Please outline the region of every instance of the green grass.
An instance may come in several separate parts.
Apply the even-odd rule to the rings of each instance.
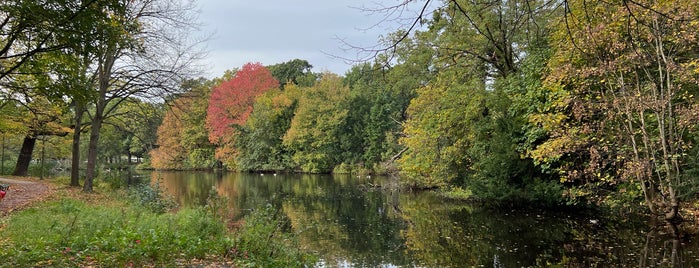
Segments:
[[[200,210],[184,210],[174,214],[158,214],[131,206],[121,207],[108,207],[88,205],[81,201],[68,199],[48,203],[44,206],[23,211],[7,220],[7,225],[0,233],[4,238],[1,256],[4,265],[16,266],[73,266],[83,264],[106,264],[118,266],[139,265],[149,263],[161,265],[174,265],[177,260],[205,258],[209,255],[224,256],[231,242],[224,225],[219,221],[213,221]]]
[[[45,202],[39,205],[19,212],[0,220],[0,258],[4,267],[48,266],[53,267],[98,266],[118,267],[141,266],[180,266],[192,263],[224,263],[242,266],[287,267],[300,267],[312,263],[314,259],[299,250],[290,234],[282,233],[278,226],[284,225],[284,219],[277,216],[275,211],[264,209],[247,217],[245,221],[255,224],[244,224],[239,230],[232,232],[227,229],[225,219],[203,207],[164,213],[145,206],[135,197],[121,201],[117,196],[129,196],[121,190],[109,197],[85,198],[79,195]]]

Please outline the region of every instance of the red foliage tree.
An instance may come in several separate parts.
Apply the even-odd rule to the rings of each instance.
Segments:
[[[234,138],[236,125],[244,125],[251,113],[256,98],[265,92],[270,89],[279,87],[279,82],[274,78],[269,70],[259,63],[247,63],[238,71],[234,77],[229,80],[222,83],[217,87],[213,88],[210,96],[206,122],[209,133],[209,140],[213,143],[221,146],[217,151],[217,157],[230,167],[230,154],[233,154],[232,145]],[[225,152],[227,156],[221,155]]]

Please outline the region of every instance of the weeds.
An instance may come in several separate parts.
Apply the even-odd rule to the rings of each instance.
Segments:
[[[114,207],[90,206],[80,201],[68,199],[48,203],[45,207],[28,209],[14,216],[7,222],[7,226],[0,232],[2,236],[8,238],[0,243],[3,249],[0,253],[3,265],[16,266],[77,266],[91,264],[114,266],[125,266],[152,263],[164,265],[173,265],[176,260],[202,258],[212,255],[223,256],[231,242],[224,225],[220,222],[207,216],[199,210],[183,210],[176,214],[158,214],[136,206]]]
[[[240,229],[232,231],[225,226],[228,215],[227,199],[212,191],[206,206],[179,210],[175,213],[166,213],[169,201],[164,201],[162,187],[158,183],[151,185],[142,185],[129,190],[130,200],[119,198],[125,195],[123,190],[118,190],[95,203],[93,198],[88,202],[69,197],[45,202],[41,205],[21,211],[0,220],[0,257],[3,267],[34,267],[38,266],[67,267],[88,266],[109,267],[156,266],[157,267],[216,264],[262,267],[300,267],[312,265],[315,261],[315,257],[300,251],[287,218],[270,206],[258,209],[244,219],[244,223]]]
[[[129,196],[138,203],[151,211],[155,213],[164,213],[172,209],[177,207],[177,204],[172,197],[167,195],[164,191],[159,180],[152,184],[142,183],[129,187]]]

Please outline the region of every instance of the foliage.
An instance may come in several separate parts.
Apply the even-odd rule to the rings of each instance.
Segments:
[[[431,56],[431,61],[426,63],[436,74],[424,76],[429,79],[422,82],[408,108],[401,142],[407,149],[399,160],[403,181],[409,185],[427,188],[455,188],[471,193],[474,198],[507,202],[530,201],[549,204],[561,204],[562,186],[547,173],[536,167],[526,151],[543,136],[528,120],[529,115],[536,109],[544,105],[540,96],[535,94],[541,83],[541,72],[547,60],[546,41],[550,29],[546,28],[554,7],[550,2],[527,2],[527,6],[536,6],[537,13],[522,7],[519,1],[488,3],[460,1],[446,1],[445,5],[436,9],[425,32],[416,32],[410,42],[416,55]]]
[[[540,162],[555,162],[559,167],[562,181],[580,185],[589,192],[592,199],[602,201],[607,198],[606,192],[615,193],[626,188],[629,182],[641,186],[646,204],[651,212],[661,214],[668,219],[675,219],[680,201],[678,187],[684,184],[683,175],[688,164],[688,152],[692,148],[691,137],[697,128],[697,83],[696,53],[699,43],[696,33],[697,9],[689,2],[665,1],[652,1],[647,5],[623,2],[597,2],[571,1],[571,11],[566,18],[566,26],[560,26],[554,37],[557,52],[550,60],[551,71],[546,81],[551,91],[565,91],[564,105],[557,107],[558,119],[546,123],[546,128],[551,138],[533,151]]]
[[[152,212],[162,214],[176,207],[177,203],[169,196],[165,192],[161,185],[161,181],[156,181],[152,184],[146,183],[141,183],[128,187],[129,196],[138,204]]]
[[[339,138],[342,134],[340,126],[344,125],[348,113],[347,100],[349,96],[349,89],[342,85],[342,80],[337,75],[325,74],[321,80],[313,87],[303,90],[299,99],[298,107],[292,120],[291,125],[283,139],[283,144],[294,152],[293,158],[300,166],[303,171],[312,173],[329,172],[339,162],[339,157],[342,153]]]
[[[287,84],[291,84],[303,87],[309,87],[315,84],[320,75],[310,72],[313,66],[305,60],[295,59],[287,62],[268,66],[267,67],[270,71],[276,80],[280,82],[280,89],[285,89]]]
[[[210,217],[198,209],[186,209],[174,214],[156,214],[135,206],[92,205],[73,199],[64,199],[57,201],[53,201],[40,208],[32,208],[13,215],[1,232],[6,239],[2,241],[4,250],[0,254],[3,260],[3,265],[16,266],[137,266],[148,265],[169,266],[180,265],[190,260],[205,258],[213,254],[223,256],[231,242],[224,225],[219,221]]]
[[[207,111],[206,125],[209,132],[209,140],[213,143],[219,145],[216,154],[216,158],[220,160],[229,168],[233,169],[237,168],[235,161],[236,152],[235,145],[236,128],[244,125],[253,110],[253,103],[257,97],[268,90],[279,87],[279,82],[275,80],[270,71],[259,63],[247,63],[235,75],[233,78],[220,84],[212,90]]]
[[[409,149],[399,161],[405,180],[420,187],[440,187],[457,182],[456,180],[469,175],[468,167],[472,161],[467,153],[474,140],[469,138],[469,130],[477,127],[477,121],[482,117],[484,112],[485,92],[483,87],[476,82],[471,88],[467,85],[456,85],[430,86],[418,90],[418,96],[411,103],[408,112],[411,116],[405,124],[406,137],[402,138],[402,143]]]
[[[157,131],[157,128],[161,123],[163,115],[161,104],[146,102],[136,98],[127,98],[117,109],[113,116],[107,119],[106,122],[114,127],[116,131],[120,132],[123,138],[118,141],[114,141],[113,144],[122,146],[122,150],[117,152],[117,156],[125,156],[129,157],[134,156],[141,158],[157,144],[157,136],[151,135]],[[105,152],[104,146],[100,146],[101,150]],[[102,140],[100,144],[107,145]]]
[[[297,165],[292,159],[292,152],[282,143],[284,136],[291,126],[291,122],[298,105],[298,100],[301,95],[301,88],[289,83],[284,90],[273,89],[260,96],[255,103],[253,111],[248,121],[240,130],[236,145],[239,151],[237,162],[240,170],[247,171],[293,170]]]
[[[158,147],[150,152],[153,168],[160,169],[211,169],[217,166],[214,157],[214,146],[209,142],[205,122],[209,91],[213,82],[203,79],[186,81],[183,85],[188,91],[172,100],[160,126],[157,131],[157,141]]]
[[[398,89],[391,88],[391,84],[385,76],[387,72],[369,64],[356,65],[347,73],[344,83],[350,87],[350,96],[348,101],[349,111],[345,123],[341,128],[340,144],[342,151],[341,159],[344,163],[367,167],[371,169],[375,165],[391,159],[399,150],[396,139],[390,141],[389,137],[401,131],[401,126],[399,122],[407,105],[408,98]]]

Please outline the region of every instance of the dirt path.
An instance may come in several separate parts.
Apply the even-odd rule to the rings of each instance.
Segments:
[[[0,177],[0,184],[9,184],[10,188],[7,192],[5,198],[0,201],[0,217],[4,216],[13,211],[24,208],[34,202],[42,199],[48,195],[50,189],[47,183],[36,180],[37,179],[23,178],[9,179]]]

